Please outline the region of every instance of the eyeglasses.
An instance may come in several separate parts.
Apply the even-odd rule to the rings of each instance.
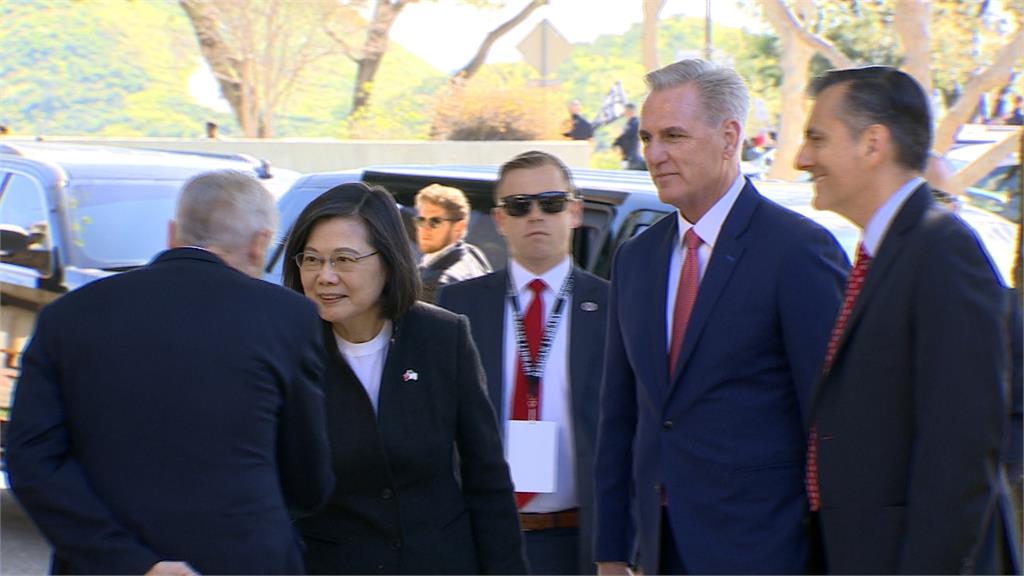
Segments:
[[[529,212],[531,203],[536,201],[545,214],[556,214],[565,210],[566,203],[569,199],[569,193],[562,191],[549,191],[531,195],[513,195],[502,198],[497,205],[505,210],[508,215],[514,217],[526,216]]]
[[[360,261],[371,256],[378,254],[380,251],[374,251],[364,255],[355,256],[344,254],[335,254],[327,258],[322,257],[315,253],[305,252],[301,252],[295,255],[294,259],[299,269],[303,272],[317,272],[321,271],[326,263],[336,272],[346,272],[354,270]]]
[[[429,218],[421,216],[415,216],[414,221],[417,227],[428,227],[432,230],[437,228],[444,222],[456,222],[461,220],[461,218],[445,218],[438,216],[429,217]]]

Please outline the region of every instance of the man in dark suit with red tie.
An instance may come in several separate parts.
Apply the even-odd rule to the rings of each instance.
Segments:
[[[912,77],[889,66],[830,71],[813,82],[811,92],[816,99],[796,166],[811,173],[815,186],[815,207],[839,212],[864,230],[842,310],[833,328],[823,372],[815,391],[809,439],[807,481],[810,509],[820,522],[827,571],[837,573],[1014,573],[1016,543],[1000,450],[1006,415],[1007,336],[1006,293],[977,235],[954,214],[936,204],[923,178],[932,136],[928,96]]]
[[[581,222],[583,204],[576,196],[568,168],[556,156],[534,150],[520,154],[501,167],[495,191],[494,221],[507,242],[510,258],[507,269],[441,288],[438,304],[470,318],[472,334],[486,372],[489,396],[503,425],[504,440],[517,487],[521,489],[521,473],[547,471],[552,485],[539,493],[516,493],[531,574],[583,574],[595,572],[591,555],[594,447],[596,440],[600,363],[595,361],[604,347],[608,283],[575,266],[570,255],[572,232]],[[528,439],[520,435],[524,430],[542,435]],[[527,451],[530,460],[521,461],[514,455]]]
[[[679,209],[621,246],[613,267],[596,470],[597,533],[595,555],[602,573],[621,573],[635,560],[629,526],[636,517],[640,562],[646,574],[709,573],[802,573],[806,568],[804,473],[805,421],[812,387],[820,369],[830,327],[839,305],[848,260],[834,238],[819,225],[763,197],[739,171],[739,156],[748,105],[747,87],[735,71],[693,58],[647,74],[650,91],[639,120],[645,159],[660,198]]]

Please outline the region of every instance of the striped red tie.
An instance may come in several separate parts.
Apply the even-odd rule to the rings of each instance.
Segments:
[[[828,345],[823,371],[827,372],[830,368],[846,323],[862,287],[866,273],[871,261],[871,257],[866,251],[862,243],[858,245],[856,262],[848,278],[842,307],[833,329]],[[820,490],[818,480],[817,451],[817,441],[816,426],[812,425],[810,431],[808,442],[805,480],[809,505],[812,511],[818,511],[820,507]]]
[[[698,249],[703,242],[692,227],[684,234],[684,241],[686,253],[679,280],[674,308],[672,330],[672,337],[669,358],[669,370],[670,379],[674,373],[686,329],[697,294],[700,278]]]

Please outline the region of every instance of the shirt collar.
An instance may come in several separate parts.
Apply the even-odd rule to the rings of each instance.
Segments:
[[[745,179],[740,170],[727,192],[694,224],[687,221],[678,210],[676,213],[678,234],[677,243],[681,245],[681,239],[688,229],[692,227],[700,238],[709,248],[713,248],[726,218],[745,184]]]
[[[919,176],[911,179],[904,184],[892,194],[872,216],[864,229],[862,241],[865,249],[869,256],[874,256],[883,240],[885,235],[895,216],[915,189],[926,180]]]
[[[528,285],[533,279],[538,278],[544,281],[550,291],[557,292],[561,287],[571,270],[572,260],[567,254],[564,259],[544,273],[538,276],[527,270],[513,259],[509,259],[509,270],[511,274],[512,280],[517,293],[522,293],[528,289]]]

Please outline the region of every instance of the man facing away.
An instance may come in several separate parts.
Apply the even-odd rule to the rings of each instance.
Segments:
[[[640,154],[638,130],[639,130],[639,121],[636,115],[636,105],[632,103],[627,103],[624,108],[624,115],[626,122],[621,133],[616,138],[612,145],[620,149],[622,157],[622,168],[630,170],[645,170],[646,166]]]
[[[597,524],[595,555],[601,573],[622,573],[635,556],[629,527],[636,516],[640,563],[647,574],[712,573],[803,573],[807,562],[804,486],[805,419],[832,323],[839,306],[848,259],[833,237],[821,226],[765,198],[739,172],[739,156],[748,104],[747,88],[734,70],[691,58],[647,74],[649,90],[640,118],[640,136],[647,165],[661,200],[678,209],[622,245],[614,260],[595,477]]]
[[[809,506],[819,516],[827,571],[839,573],[1011,573],[1017,539],[1008,534],[1013,525],[999,453],[1006,416],[1004,399],[1008,361],[1006,292],[976,234],[951,212],[937,205],[923,177],[932,137],[928,98],[912,77],[889,66],[828,71],[811,84],[815,101],[796,166],[811,173],[815,188],[814,207],[841,213],[864,231],[812,405],[807,478]]]
[[[479,248],[464,241],[471,208],[463,192],[457,188],[434,183],[420,190],[415,197],[415,204],[418,214],[415,218],[417,229],[417,244],[423,256],[420,263],[420,272],[422,283],[421,300],[432,303],[436,302],[436,292],[440,286],[476,277],[491,272],[491,267],[486,257]]]
[[[486,374],[490,398],[503,424],[504,440],[510,460],[531,573],[539,574],[582,574],[594,572],[591,555],[594,444],[596,439],[600,363],[595,361],[603,348],[606,322],[607,282],[575,266],[570,255],[572,231],[581,224],[583,206],[573,186],[568,168],[557,157],[534,150],[518,155],[500,168],[492,214],[498,230],[507,240],[509,256],[508,269],[442,288],[439,305],[467,316]],[[531,472],[547,481],[528,494],[524,490]]]
[[[300,545],[289,516],[319,508],[333,488],[321,392],[317,387],[323,367],[319,319],[308,299],[258,279],[277,216],[272,195],[254,179],[240,172],[224,171],[198,175],[184,185],[169,232],[170,248],[140,269],[96,281],[61,297],[41,311],[15,394],[8,439],[7,462],[10,484],[22,506],[54,547],[54,573],[159,574],[221,573],[301,573],[303,567]]]

